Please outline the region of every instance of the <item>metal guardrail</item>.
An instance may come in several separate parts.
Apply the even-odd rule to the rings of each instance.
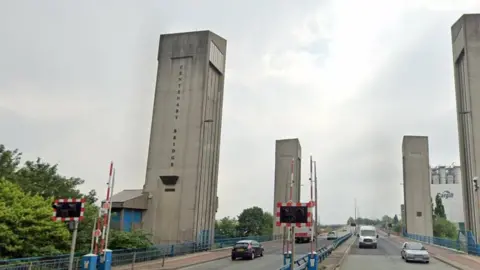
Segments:
[[[5,270],[60,270],[64,270],[68,269],[69,262],[69,258],[56,259],[44,260],[40,260],[25,262],[19,261],[4,265],[0,265],[0,269]],[[73,269],[81,270],[80,263],[80,256],[74,259]]]
[[[334,250],[352,236],[352,232],[347,234],[333,241],[333,243],[327,246],[321,247],[318,251],[317,249],[317,253],[319,257],[319,263],[325,260],[331,253]],[[308,254],[298,259],[294,262],[295,266],[294,270],[302,270],[307,269],[307,266],[309,261],[310,255]],[[281,267],[277,270],[289,270],[291,265],[285,265]]]
[[[112,251],[112,266],[117,266],[154,260],[199,252],[233,246],[237,241],[248,239],[262,242],[280,239],[279,236],[252,236],[248,237],[228,238],[220,239],[216,239],[213,245],[190,243],[171,245],[156,245],[148,248],[136,249],[124,249]],[[58,256],[51,256],[27,258],[23,258],[4,260],[0,260],[0,270],[59,270],[68,269],[68,255],[62,255]],[[81,256],[75,257],[74,269],[79,269]]]
[[[465,252],[472,255],[480,256],[480,244],[476,244],[475,237],[468,231],[463,242],[460,238],[455,239],[451,239],[438,237],[434,237],[414,234],[411,234],[404,231],[403,236],[410,239],[429,244],[434,245]]]

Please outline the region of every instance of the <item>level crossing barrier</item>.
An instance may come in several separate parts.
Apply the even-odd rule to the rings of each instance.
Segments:
[[[319,264],[327,258],[331,253],[334,250],[352,236],[352,233],[349,233],[333,241],[333,243],[329,245],[322,247],[318,250],[312,253],[310,253],[301,257],[294,262],[294,269],[291,269],[291,252],[284,254],[284,265],[276,270],[317,270]]]

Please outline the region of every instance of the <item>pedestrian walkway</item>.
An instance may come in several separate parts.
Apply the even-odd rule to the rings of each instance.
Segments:
[[[447,264],[455,268],[462,270],[476,270],[480,269],[480,257],[468,255],[464,253],[434,245],[429,244],[421,242],[427,249],[431,256],[442,262]],[[390,238],[400,244],[409,241],[417,241],[414,240],[391,234]]]
[[[186,255],[167,258],[163,261],[162,259],[151,261],[132,264],[132,263],[125,265],[120,266],[112,267],[112,269],[117,270],[129,270],[133,269],[137,270],[154,269],[171,270],[176,269],[180,269],[186,267],[221,259],[229,257],[231,254],[231,247],[226,247],[228,248],[224,248],[211,251],[195,253]],[[267,249],[271,246],[282,242],[277,240],[278,241],[271,241],[262,243]]]
[[[175,257],[170,258],[166,258],[164,263],[162,259],[158,260],[151,261],[139,263],[124,265],[112,268],[112,269],[119,270],[136,269],[140,270],[147,269],[176,269],[197,264],[211,261],[228,257],[231,251],[228,247],[227,249],[218,250],[214,251],[197,253]]]

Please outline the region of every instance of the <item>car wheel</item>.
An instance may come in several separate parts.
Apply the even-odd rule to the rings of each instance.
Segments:
[[[237,259],[236,258],[235,256],[231,256],[231,260],[233,261]]]
[[[374,249],[377,249],[377,244],[375,244],[374,247]]]
[[[263,249],[260,253],[260,257],[263,257]]]
[[[255,254],[256,253],[252,252],[250,259],[253,260],[255,259]]]
[[[428,264],[430,262],[428,261],[424,262]]]

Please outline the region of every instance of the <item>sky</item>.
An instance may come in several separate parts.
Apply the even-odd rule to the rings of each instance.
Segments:
[[[101,198],[105,196],[109,161],[114,160],[117,173],[115,191],[142,188],[144,181],[156,75],[159,34],[209,29],[228,40],[219,177],[219,217],[238,215],[244,208],[258,206],[272,213],[275,139],[299,138],[303,151],[302,172],[303,177],[302,200],[309,200],[308,161],[310,155],[317,161],[320,223],[343,223],[354,214],[354,198],[356,198],[360,216],[375,218],[399,213],[402,200],[401,140],[405,134],[429,136],[431,165],[459,163],[450,27],[464,13],[474,13],[480,9],[480,2],[473,0],[307,0],[299,2],[283,0],[243,1],[195,0],[93,1],[16,0],[0,2],[0,124],[0,143],[21,150],[27,159],[40,157],[51,163],[58,163],[61,174],[86,179],[82,190],[96,189]]]

